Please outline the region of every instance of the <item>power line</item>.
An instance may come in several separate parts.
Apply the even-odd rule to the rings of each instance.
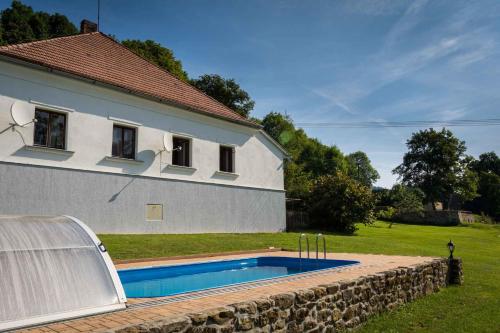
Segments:
[[[301,122],[295,123],[298,127],[309,128],[386,128],[391,127],[395,128],[414,127],[472,127],[497,126],[500,126],[500,119],[494,118],[493,119],[467,120],[434,121],[380,121],[358,122]]]

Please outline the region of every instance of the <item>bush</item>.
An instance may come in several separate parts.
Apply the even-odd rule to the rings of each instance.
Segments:
[[[495,224],[496,222],[490,217],[482,212],[481,215],[475,215],[474,218],[474,222],[478,223],[489,224]]]
[[[376,213],[376,217],[381,220],[387,221],[391,221],[394,217],[396,213],[396,209],[394,207],[390,207],[390,206],[385,209],[380,210]]]
[[[424,195],[422,191],[418,189],[398,184],[395,184],[391,190],[391,194],[394,204],[396,211],[396,215],[411,215],[422,216],[424,211],[423,201]]]
[[[323,176],[318,177],[312,186],[312,190],[308,201],[310,218],[313,225],[330,230],[347,233],[352,233],[356,230],[355,223],[358,222],[368,224],[373,222],[373,211],[375,204],[374,196],[369,188],[354,180],[343,173],[337,172],[336,174]]]

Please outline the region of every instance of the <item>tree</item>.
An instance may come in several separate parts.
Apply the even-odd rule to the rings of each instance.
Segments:
[[[8,8],[2,11],[1,16],[1,22],[3,33],[3,40],[8,44],[12,44],[31,41],[35,39],[33,31],[29,21],[33,13],[32,8],[21,3],[20,1],[14,0],[11,5],[11,8]]]
[[[302,129],[296,129],[291,118],[287,115],[276,112],[271,112],[265,116],[261,123],[264,129],[270,136],[284,147],[291,156],[292,160],[298,163],[299,158],[308,142],[310,140],[306,134]]]
[[[470,209],[476,212],[483,212],[491,216],[500,217],[500,159],[495,152],[488,152],[480,155],[478,160],[473,161],[471,164],[471,169],[475,171],[478,178],[478,192],[479,196],[472,201],[469,205]]]
[[[276,112],[271,112],[266,115],[262,121],[263,128],[273,139],[279,143],[284,146],[288,144],[290,140],[294,135],[296,131],[292,119],[288,115],[284,115],[280,113]]]
[[[310,193],[313,181],[313,178],[310,173],[306,172],[302,166],[291,161],[285,161],[284,178],[284,183],[288,198],[295,198],[304,199],[308,197]]]
[[[9,44],[13,44],[32,41],[77,34],[79,30],[69,20],[66,16],[56,13],[51,15],[44,12],[33,12],[32,8],[23,4],[19,0],[14,0],[9,8],[3,10],[0,16],[1,22],[2,42]]]
[[[459,169],[458,169],[456,177],[457,178],[456,183],[455,195],[462,203],[472,200],[478,196],[478,182],[479,178],[477,173],[472,170],[472,164],[474,160],[471,156],[467,156],[461,160]]]
[[[296,130],[290,117],[276,112],[269,112],[261,122],[262,127],[270,136],[284,147],[290,155],[290,159],[285,161],[284,172],[285,187],[288,197],[305,199],[309,194],[312,183],[312,177],[311,173],[305,170],[303,164],[297,162],[302,150],[308,139],[304,132],[300,130]]]
[[[188,75],[183,69],[181,61],[176,59],[172,51],[158,43],[151,40],[142,41],[138,40],[125,40],[121,43],[135,53],[153,63],[166,70],[179,79],[186,82],[188,81]]]
[[[395,184],[391,190],[391,197],[393,204],[396,209],[396,213],[401,215],[406,214],[422,214],[424,210],[423,201],[425,196],[423,192],[419,189],[410,187],[400,184]]]
[[[349,176],[358,181],[364,185],[368,187],[372,187],[376,180],[378,180],[380,177],[379,173],[372,167],[371,162],[365,152],[357,151],[346,156],[348,164],[348,172]]]
[[[309,138],[305,132],[301,129],[296,129],[291,118],[287,115],[276,112],[271,112],[262,119],[262,127],[269,135],[283,146],[291,156],[290,160],[285,162],[285,188],[289,197],[306,199],[309,195],[313,180],[322,175],[334,174],[338,171],[347,172],[347,162],[344,156],[336,146],[328,146],[323,144],[317,139]]]
[[[483,172],[489,173],[493,173],[500,176],[500,159],[495,152],[487,152],[489,153],[484,153],[479,156],[479,160],[476,160],[472,162],[471,168],[478,173]]]
[[[485,213],[496,218],[500,218],[500,176],[496,174],[492,173],[486,173],[482,172],[480,176],[479,185],[479,190],[478,191],[480,195],[477,200],[478,200],[478,207],[480,211]]]
[[[247,118],[254,107],[255,103],[250,97],[248,93],[242,89],[235,81],[234,79],[225,79],[216,74],[205,74],[196,79],[192,80],[191,82],[194,86],[228,107],[242,116]]]
[[[470,174],[467,169],[469,163],[465,152],[466,150],[465,143],[454,136],[452,132],[444,128],[440,131],[436,131],[432,128],[427,130],[423,130],[413,134],[411,138],[407,141],[408,152],[404,154],[403,163],[393,170],[393,173],[398,174],[404,184],[413,187],[418,187],[425,193],[426,201],[432,203],[435,210],[434,203],[439,199],[448,207],[451,200],[454,195],[464,195],[466,192],[470,192],[468,198],[475,193]]]
[[[35,12],[29,19],[29,24],[32,30],[33,34],[35,40],[39,40],[48,39],[50,35],[49,34],[49,24],[48,24],[50,16],[48,13],[40,12]]]
[[[52,38],[73,35],[79,33],[79,30],[71,23],[67,17],[58,13],[49,16],[48,23],[48,27],[49,38]]]
[[[354,180],[342,172],[338,172],[332,175],[319,176],[314,182],[309,200],[308,199],[310,217],[312,222],[317,226],[340,232],[353,233],[356,229],[355,223],[358,222],[368,224],[373,222],[373,211],[375,203],[374,197],[372,192],[369,188]]]
[[[296,162],[303,165],[305,171],[310,172],[313,177],[317,177],[323,175],[332,174],[338,171],[347,172],[347,163],[343,154],[336,146],[326,146],[314,138],[308,138],[304,145],[302,150]]]
[[[376,202],[376,206],[384,207],[385,206],[391,206],[394,204],[393,203],[391,195],[391,190],[386,188],[380,187],[373,187],[372,190],[375,197]]]

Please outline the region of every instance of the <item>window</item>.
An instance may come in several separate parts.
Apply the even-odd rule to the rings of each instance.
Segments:
[[[189,167],[191,166],[190,155],[190,148],[191,140],[186,138],[173,137],[173,146],[172,163],[173,165]]]
[[[136,130],[135,128],[127,127],[114,124],[113,129],[112,155],[112,156],[117,157],[131,159],[135,159]]]
[[[220,146],[220,162],[219,171],[225,172],[234,173],[234,147]]]
[[[58,149],[65,149],[66,129],[66,115],[59,113],[36,109],[35,112],[35,117],[36,121],[34,127],[34,145]]]

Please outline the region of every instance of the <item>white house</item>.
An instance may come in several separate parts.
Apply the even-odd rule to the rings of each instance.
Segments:
[[[263,131],[260,126],[242,117],[215,100],[133,53],[109,37],[98,31],[78,35],[22,44],[0,47],[0,214],[73,215],[84,221],[95,231],[101,233],[191,233],[214,232],[275,232],[285,229],[285,196],[283,180],[283,162],[287,153]],[[16,117],[37,120],[25,126],[15,125]]]

